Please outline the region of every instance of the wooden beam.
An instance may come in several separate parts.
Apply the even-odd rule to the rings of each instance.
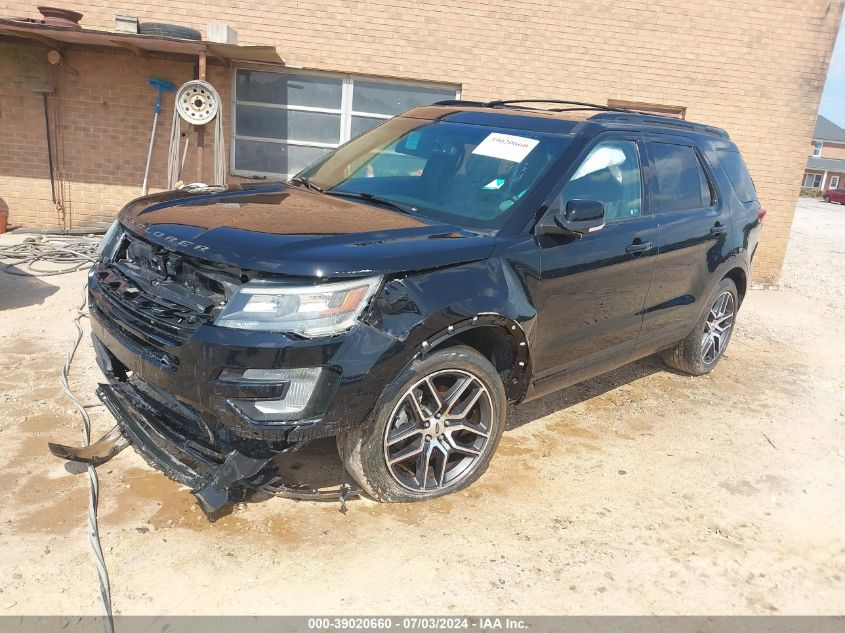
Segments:
[[[118,47],[128,50],[132,52],[136,55],[140,57],[146,57],[147,52],[139,47],[126,41],[120,40],[108,40],[113,44]]]
[[[14,35],[18,36],[38,42],[49,47],[60,51],[64,50],[64,43],[52,39],[39,34],[21,31],[17,31]]]

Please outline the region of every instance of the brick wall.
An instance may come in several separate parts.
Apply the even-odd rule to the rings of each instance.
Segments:
[[[822,148],[821,157],[825,158],[840,159],[845,159],[845,144],[829,142],[824,142]],[[811,151],[812,153],[812,146]]]
[[[757,256],[755,277],[772,283],[779,275],[827,67],[843,8],[843,0],[760,0],[748,3],[690,0],[501,1],[493,5],[483,0],[281,1],[265,4],[236,0],[172,1],[164,11],[155,4],[119,0],[108,2],[63,2],[84,13],[83,26],[111,30],[115,13],[190,25],[204,32],[208,21],[226,22],[238,31],[241,44],[276,44],[290,66],[461,84],[464,99],[545,96],[604,102],[608,98],[687,106],[687,117],[725,127],[742,150],[768,212],[764,239]],[[69,62],[80,75],[63,74],[56,80],[62,127],[65,177],[72,223],[106,218],[137,190],[141,179],[151,113],[151,93],[145,77],[158,73],[178,83],[192,76],[192,63],[69,50]],[[29,85],[54,70],[45,68],[43,47],[0,46],[0,135],[9,149],[0,156],[0,196],[9,205],[12,221],[43,225],[67,224],[49,201],[40,99]],[[0,2],[0,16],[36,16],[35,3]],[[229,93],[228,70],[215,66],[210,77],[221,92]],[[168,106],[157,139],[161,164],[171,121]],[[153,175],[155,185],[163,184],[163,165]]]

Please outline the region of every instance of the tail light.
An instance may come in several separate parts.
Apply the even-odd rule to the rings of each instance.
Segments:
[[[760,209],[758,212],[758,223],[762,226],[764,222],[765,217],[767,213],[768,212],[764,209]]]

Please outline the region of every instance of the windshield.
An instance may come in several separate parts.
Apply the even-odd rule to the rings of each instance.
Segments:
[[[346,144],[304,170],[295,179],[334,195],[365,194],[359,198],[372,203],[396,203],[398,207],[434,220],[474,229],[497,230],[518,207],[519,202],[571,141],[568,136],[504,128],[397,117]]]

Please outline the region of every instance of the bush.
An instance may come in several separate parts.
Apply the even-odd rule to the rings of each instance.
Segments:
[[[805,197],[820,198],[823,192],[819,189],[802,187],[800,191],[800,196]]]

